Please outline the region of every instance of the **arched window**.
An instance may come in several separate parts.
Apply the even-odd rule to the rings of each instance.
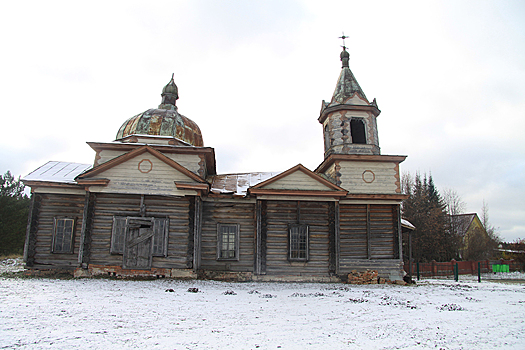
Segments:
[[[352,143],[357,144],[366,144],[366,138],[365,127],[363,122],[361,119],[357,119],[353,118],[350,123],[352,142]]]

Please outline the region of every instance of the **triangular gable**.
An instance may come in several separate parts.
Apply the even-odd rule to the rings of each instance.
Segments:
[[[356,92],[351,96],[349,97],[344,100],[343,104],[356,105],[364,105],[366,106],[370,105],[370,104],[365,97],[364,99],[358,92]]]
[[[255,194],[295,195],[332,196],[338,197],[347,195],[347,191],[311,171],[300,164],[250,188],[248,193]]]
[[[168,166],[176,170],[190,179],[183,179],[188,182],[192,180],[199,183],[206,183],[206,181],[178,163],[156,150],[146,145],[110,160],[80,175],[76,178],[77,182],[81,182],[107,171],[147,152]]]

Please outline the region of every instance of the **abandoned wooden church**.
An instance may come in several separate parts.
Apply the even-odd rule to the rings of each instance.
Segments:
[[[400,203],[406,196],[401,193],[399,164],[407,157],[380,154],[376,119],[380,113],[375,100],[369,102],[349,67],[349,55],[344,46],[341,55],[342,69],[331,100],[323,103],[318,120],[322,126],[324,138],[324,159],[314,172],[299,164],[281,173],[216,174],[214,148],[204,147],[200,127],[177,111],[178,89],[173,79],[162,89],[162,101],[157,109],[150,109],[125,121],[117,132],[115,141],[103,143],[87,142],[95,152],[94,164],[48,162],[22,179],[31,188],[32,198],[27,230],[24,256],[27,268],[34,272],[51,269],[68,269],[78,276],[108,275],[117,276],[156,276],[179,278],[205,278],[264,281],[342,281],[351,270],[375,269],[385,279],[396,280],[403,278]]]

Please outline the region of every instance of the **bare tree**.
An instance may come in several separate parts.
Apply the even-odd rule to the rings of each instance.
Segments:
[[[497,231],[498,229],[491,224],[489,220],[489,207],[487,203],[483,200],[482,208],[481,213],[481,217],[480,219],[484,228],[487,234],[488,238],[486,242],[486,249],[492,256],[494,248],[495,250],[501,241],[499,234]]]
[[[457,215],[465,213],[466,204],[461,198],[458,193],[454,190],[450,188],[445,188],[443,191],[443,200],[445,204],[445,209],[448,215]]]

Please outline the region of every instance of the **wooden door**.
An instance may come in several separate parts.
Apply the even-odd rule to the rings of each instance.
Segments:
[[[128,217],[126,220],[126,228],[123,257],[123,268],[128,269],[151,269],[153,247],[153,243],[154,229],[153,231],[154,218],[140,217]]]

